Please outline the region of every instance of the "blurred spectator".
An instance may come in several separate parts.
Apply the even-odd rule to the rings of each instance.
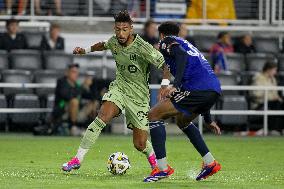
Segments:
[[[256,52],[255,47],[253,44],[251,35],[248,34],[241,36],[239,40],[238,39],[234,45],[234,48],[235,52],[246,54],[249,53],[254,53]]]
[[[157,25],[153,20],[149,20],[144,24],[143,35],[141,37],[147,42],[154,46],[157,50],[158,49],[158,45],[159,39],[156,37],[158,36]]]
[[[94,95],[97,100],[101,101],[103,96],[104,96],[104,95],[108,90],[108,88],[110,84],[113,81],[109,79],[105,79],[95,78],[93,80],[93,84],[90,86],[91,94]]]
[[[272,62],[266,62],[261,73],[256,74],[254,78],[253,77],[253,81],[252,85],[261,86],[277,86],[277,82],[275,76],[277,73],[277,64]],[[279,110],[283,109],[283,99],[279,96],[278,91],[274,90],[270,90],[269,92],[268,90],[268,109],[273,110]],[[252,100],[252,104],[251,104],[253,109],[259,110],[263,109],[264,105],[264,91],[252,91],[250,94]],[[282,120],[280,116],[269,116],[268,123],[270,130],[274,130],[281,131],[283,128],[283,124]]]
[[[128,0],[127,7],[128,5],[127,9],[130,13],[131,17],[138,18],[145,17],[145,13],[146,1],[144,0]]]
[[[157,38],[158,34],[157,25],[153,20],[148,20],[144,25],[143,33],[141,37],[147,42],[153,46],[154,48],[158,49],[158,45],[159,39]],[[156,76],[162,74],[158,72],[160,71],[155,67],[156,66],[150,65],[150,73],[151,73],[149,77],[149,81],[151,84],[155,84],[159,82],[159,77]]]
[[[6,0],[6,14],[8,15],[12,15],[13,11],[12,12],[13,2],[17,2],[18,14],[19,15],[24,15],[26,14],[27,0],[20,0],[16,1],[12,0]]]
[[[189,37],[188,32],[187,25],[183,23],[180,24],[180,28],[179,37],[180,37],[186,40],[192,44],[194,46],[196,46],[194,39],[190,36]]]
[[[64,50],[64,38],[60,37],[60,26],[57,24],[52,24],[50,28],[49,37],[43,36],[41,43],[41,49],[44,50]]]
[[[90,87],[92,84],[92,77],[87,77],[82,85],[78,84],[79,68],[79,64],[70,64],[67,69],[66,76],[62,77],[57,80],[57,84],[55,92],[55,100],[53,112],[53,119],[55,123],[59,123],[64,120],[68,120],[70,124],[70,129],[71,135],[79,135],[83,132],[77,125],[78,122],[82,123],[90,119],[95,119],[97,107],[99,102],[95,100],[90,93]],[[83,106],[81,100],[85,95],[89,100],[91,95],[91,100]]]
[[[64,15],[62,13],[61,3],[61,0],[54,0],[55,8],[55,14],[56,16],[60,16]],[[35,14],[38,15],[42,15],[41,4],[41,0],[35,0]],[[52,15],[52,10],[49,8],[48,11],[47,15],[48,13],[48,15]],[[50,7],[51,6],[47,6],[49,7]]]
[[[6,28],[7,32],[3,34],[3,35],[0,40],[0,49],[3,49],[9,51],[15,49],[26,49],[27,47],[27,43],[26,39],[24,35],[20,33],[18,33],[19,29],[19,24],[18,20],[12,19],[6,21]]]
[[[220,32],[217,37],[218,41],[210,48],[210,52],[212,60],[213,66],[215,72],[218,73],[222,71],[227,71],[226,58],[226,54],[234,52],[233,45],[232,47],[231,37],[229,33],[227,32]]]

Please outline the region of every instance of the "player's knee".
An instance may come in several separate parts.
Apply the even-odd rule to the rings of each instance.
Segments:
[[[146,141],[134,141],[134,147],[139,151],[143,151],[146,147]]]

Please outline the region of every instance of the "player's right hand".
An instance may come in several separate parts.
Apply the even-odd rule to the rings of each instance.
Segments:
[[[161,87],[159,90],[158,94],[157,99],[159,102],[165,99],[166,98],[167,88],[168,87]]]
[[[177,90],[176,88],[171,86],[166,86],[168,87],[161,87],[159,90],[158,97],[158,101],[159,101],[163,100],[167,98],[171,98],[173,93]]]
[[[76,47],[75,49],[74,47],[73,54],[82,54],[80,55],[85,54],[86,54],[85,49],[80,47]]]

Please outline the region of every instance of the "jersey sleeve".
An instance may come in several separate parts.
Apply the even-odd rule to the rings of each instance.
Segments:
[[[160,43],[159,47],[160,51],[165,57],[169,57],[173,58],[175,63],[176,63],[176,73],[174,83],[174,87],[178,88],[182,87],[182,80],[184,76],[185,68],[187,64],[187,54],[186,52],[176,40],[174,37],[165,37]]]
[[[172,37],[165,37],[161,42],[160,40],[159,49],[163,56],[171,56],[171,47],[174,45],[179,45],[179,43]]]
[[[147,61],[148,63],[152,64],[156,67],[160,69],[163,65],[165,63],[163,55],[156,49],[151,45],[150,44],[146,44],[143,49],[144,49],[143,55]]]
[[[112,37],[104,42],[104,47],[107,49],[111,50],[113,48],[115,40],[115,36],[112,36]]]
[[[182,85],[182,81],[185,71],[186,66],[188,63],[187,56],[188,58],[188,56],[185,50],[178,45],[173,45],[171,48],[171,54],[173,57],[176,64],[176,73],[174,82],[174,86],[177,88],[180,88]]]

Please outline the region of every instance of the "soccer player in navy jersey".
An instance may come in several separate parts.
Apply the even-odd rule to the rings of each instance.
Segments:
[[[191,121],[201,114],[204,118],[206,125],[217,134],[221,134],[220,129],[216,123],[211,120],[210,109],[217,101],[221,93],[220,84],[210,65],[199,50],[187,41],[177,36],[179,32],[179,27],[177,23],[171,22],[164,22],[158,28],[161,41],[160,40],[159,48],[164,57],[168,71],[176,78],[172,87],[167,77],[163,79],[159,93],[159,101],[150,111],[148,115],[149,121],[150,133],[153,147],[157,157],[158,167],[152,171],[150,176],[144,179],[144,182],[154,182],[173,174],[174,170],[168,164],[166,157],[166,150],[165,146],[166,136],[165,125],[164,120],[172,116],[176,116],[178,126],[187,136],[196,149],[200,154],[203,160],[202,170],[195,180],[202,180],[216,173],[221,169],[221,165],[218,163],[210,152],[201,135],[197,127]],[[169,74],[164,73],[164,76]]]

